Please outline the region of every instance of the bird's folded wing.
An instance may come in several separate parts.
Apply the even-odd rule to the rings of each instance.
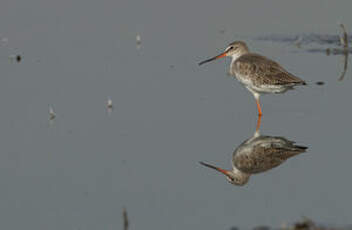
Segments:
[[[276,62],[257,54],[247,54],[238,58],[235,63],[234,67],[236,72],[243,76],[249,76],[255,85],[288,85],[305,84],[305,82],[299,78],[288,72]]]

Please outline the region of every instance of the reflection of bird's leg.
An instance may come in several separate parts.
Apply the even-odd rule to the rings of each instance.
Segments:
[[[256,132],[258,132],[260,128],[261,124],[261,120],[262,116],[258,116],[258,118],[256,128]]]
[[[344,78],[345,74],[347,70],[348,64],[348,48],[345,48],[344,51],[344,55],[343,53],[344,57],[344,63],[343,72],[341,74],[340,78],[337,80],[342,81]]]
[[[258,116],[261,117],[262,116],[262,112],[259,99],[260,98],[256,99],[256,102],[258,110]]]

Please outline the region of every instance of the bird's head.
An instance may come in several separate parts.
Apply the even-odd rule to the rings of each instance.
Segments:
[[[228,182],[234,185],[242,186],[246,184],[247,184],[248,181],[250,177],[250,174],[247,174],[242,172],[235,168],[231,171],[229,170],[225,170],[221,168],[217,167],[214,166],[203,162],[199,162],[200,164],[209,168],[211,168],[225,175]]]
[[[214,60],[225,57],[231,57],[234,59],[238,58],[239,57],[244,54],[249,52],[248,48],[245,42],[241,41],[237,41],[230,43],[227,47],[224,52],[216,56],[209,59],[203,61],[198,64],[201,65]]]

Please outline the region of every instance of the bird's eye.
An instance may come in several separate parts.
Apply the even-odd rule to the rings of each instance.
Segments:
[[[231,46],[227,48],[227,51],[233,50],[237,50],[239,48],[236,46]]]

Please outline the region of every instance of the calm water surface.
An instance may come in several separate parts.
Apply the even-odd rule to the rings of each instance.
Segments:
[[[127,207],[132,229],[228,229],[233,225],[246,229],[259,225],[278,226],[285,222],[290,223],[304,215],[318,222],[343,225],[351,223],[352,187],[350,181],[352,156],[350,147],[352,71],[348,70],[343,81],[337,81],[343,68],[343,56],[333,55],[328,56],[323,52],[305,52],[306,49],[334,47],[334,44],[308,44],[299,49],[288,43],[262,41],[253,38],[277,33],[291,35],[309,33],[334,35],[340,33],[339,22],[344,23],[348,32],[352,31],[351,1],[345,1],[259,1],[164,1],[160,0],[140,1],[84,1],[4,0],[0,11],[0,35],[3,39],[0,48],[0,103],[1,107],[0,132],[1,145],[0,160],[0,229],[122,229],[122,206]],[[199,160],[230,168],[233,150],[253,134],[256,123],[256,107],[252,95],[235,80],[226,75],[229,59],[198,67],[198,62],[223,50],[227,44],[238,39],[245,40],[252,51],[261,53],[280,62],[286,69],[307,81],[309,85],[282,95],[266,95],[261,98],[264,115],[261,130],[264,135],[285,137],[309,148],[306,152],[267,172],[253,176],[245,187],[232,186],[220,175],[199,165]],[[48,104],[52,104],[57,115],[53,123],[49,125]],[[109,116],[106,110],[106,101],[109,96],[114,102],[114,110]],[[19,63],[11,62],[8,57],[20,53],[24,59]],[[141,48],[136,50],[136,34],[141,35]],[[326,83],[321,86],[315,85],[318,80]]]

